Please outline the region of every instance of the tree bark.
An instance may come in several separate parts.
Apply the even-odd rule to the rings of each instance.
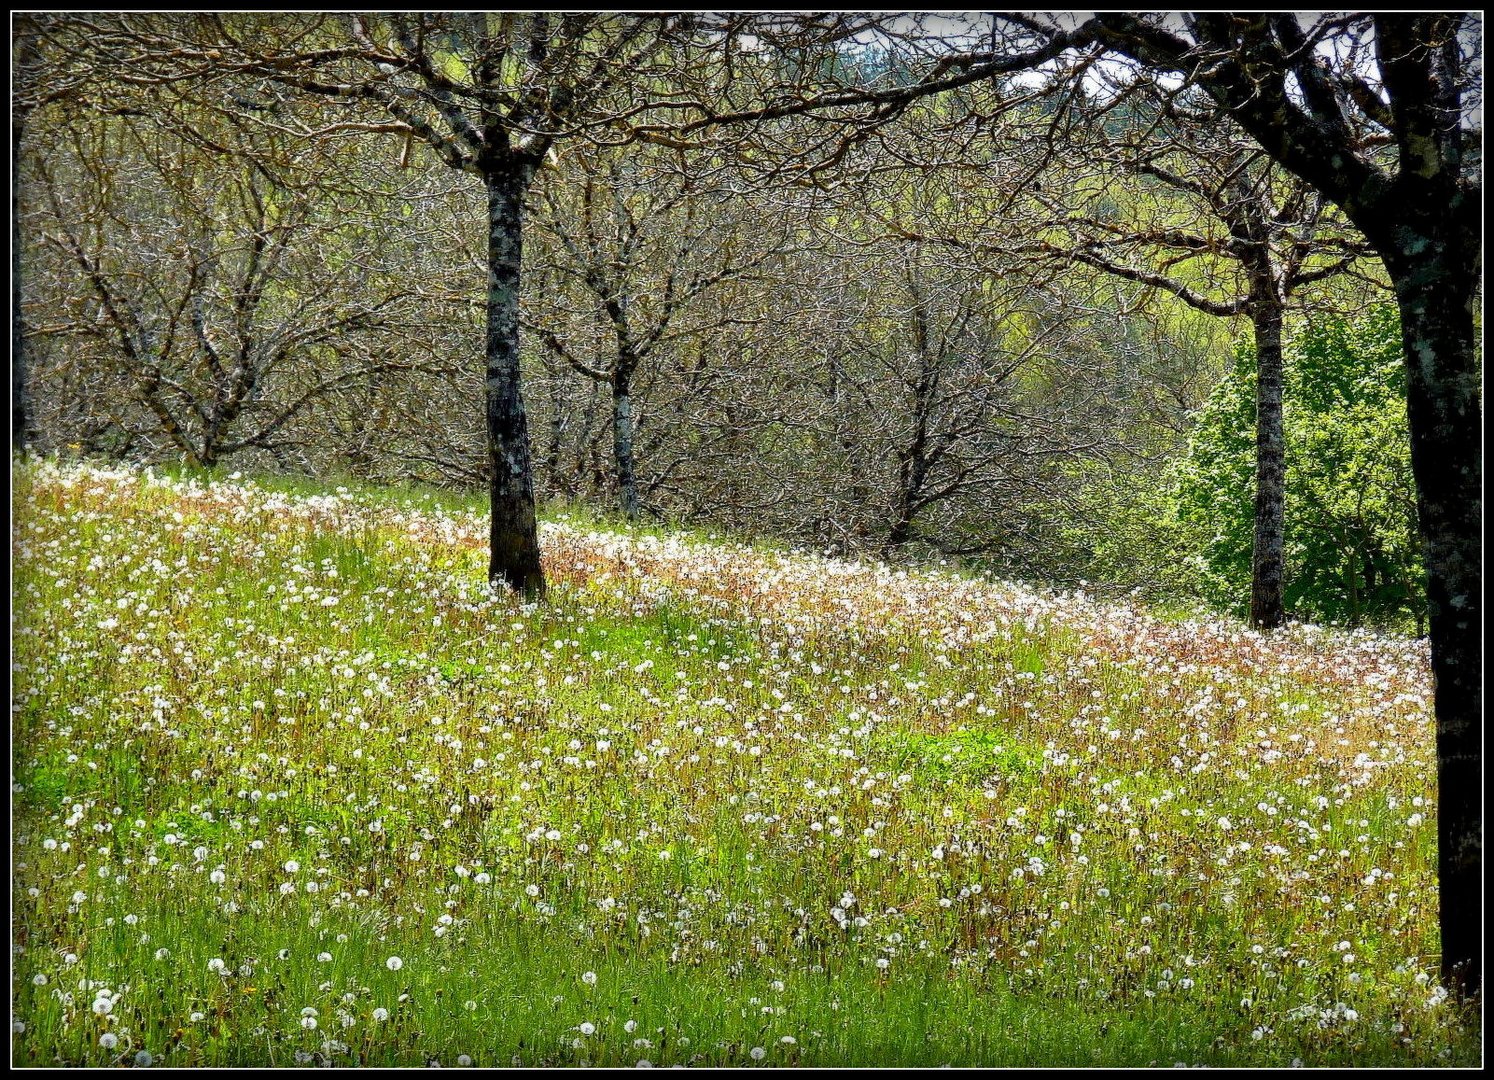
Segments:
[[[1098,39],[1148,66],[1193,73],[1214,99],[1275,159],[1332,198],[1371,241],[1390,274],[1401,312],[1412,464],[1426,569],[1438,755],[1439,913],[1443,982],[1462,998],[1472,998],[1480,989],[1482,958],[1481,892],[1482,816],[1481,612],[1482,482],[1480,372],[1473,318],[1482,242],[1481,184],[1466,158],[1460,56],[1456,35],[1467,16],[1460,13],[1393,13],[1372,15],[1375,44],[1389,110],[1371,105],[1372,119],[1389,130],[1397,143],[1398,168],[1389,176],[1351,138],[1342,99],[1324,79],[1292,18],[1195,13],[1190,19],[1196,44],[1127,14],[1101,14],[1090,24]],[[1286,96],[1289,72],[1304,90],[1301,107]],[[1196,63],[1203,51],[1201,45],[1223,62]]]
[[[29,17],[18,16],[13,24],[12,171],[12,427],[13,451],[24,453],[32,434],[31,427],[35,421],[29,397],[25,348],[25,329],[22,303],[24,294],[21,219],[21,174],[23,142],[30,115],[36,106],[30,97],[39,84],[40,57],[36,30]]]
[[[620,366],[612,378],[614,447],[620,510],[629,522],[636,522],[639,516],[639,499],[635,473],[633,442],[634,428],[631,408],[630,375]]]
[[[26,373],[25,340],[23,314],[21,209],[20,202],[20,167],[24,121],[23,117],[13,127],[12,214],[12,276],[13,288],[12,311],[12,438],[14,451],[24,453],[30,434],[29,428],[32,418],[30,414]]]
[[[1481,430],[1479,367],[1473,316],[1478,264],[1476,251],[1457,250],[1479,242],[1477,229],[1465,236],[1447,235],[1448,231],[1402,228],[1398,246],[1402,255],[1386,258],[1400,306],[1406,365],[1411,453],[1426,570],[1438,753],[1438,867],[1443,981],[1466,997],[1478,992],[1481,982],[1482,727]]]
[[[1250,615],[1251,624],[1260,630],[1280,627],[1285,620],[1283,597],[1285,520],[1284,514],[1285,458],[1283,422],[1283,399],[1282,304],[1271,289],[1262,288],[1252,301],[1251,312],[1257,363],[1256,394],[1256,486]]]
[[[913,444],[906,453],[900,455],[898,483],[894,520],[890,526],[882,548],[882,557],[889,560],[897,549],[910,541],[914,536],[913,522],[922,504],[922,498],[929,465],[925,457],[926,433],[923,420],[925,400],[920,396],[920,416]]]
[[[540,558],[527,423],[520,379],[519,309],[522,257],[523,198],[530,178],[524,165],[490,169],[484,176],[488,204],[489,264],[487,310],[485,400],[486,431],[491,470],[489,583],[506,585],[531,600],[544,597],[545,583]]]
[[[894,552],[911,539],[912,533],[911,511],[905,508],[900,513],[889,529],[883,544],[882,553],[883,560],[890,559]]]

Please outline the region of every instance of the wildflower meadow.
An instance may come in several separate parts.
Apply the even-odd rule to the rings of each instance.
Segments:
[[[552,518],[540,530],[549,600],[528,604],[487,586],[485,505],[438,493],[107,468],[43,459],[13,466],[12,841],[12,1061],[25,1065],[706,1065],[1471,1065],[1480,1061],[1480,1027],[1438,984],[1435,760],[1427,646],[1410,638],[1298,626],[1265,637],[1230,621],[1193,621],[953,572],[898,570],[696,535]]]

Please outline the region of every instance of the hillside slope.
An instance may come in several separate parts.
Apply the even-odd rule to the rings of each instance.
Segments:
[[[1300,628],[1267,638],[1231,624],[1165,622],[1138,611],[1003,584],[684,540],[548,525],[542,537],[553,602],[529,607],[486,589],[480,518],[355,495],[306,496],[45,462],[18,468],[15,479],[14,821],[17,1061],[103,1063],[145,1052],[164,1064],[335,1062],[762,1064],[1366,1064],[1476,1061],[1478,1033],[1462,1026],[1427,975],[1436,971],[1434,758],[1427,659],[1419,642]]]

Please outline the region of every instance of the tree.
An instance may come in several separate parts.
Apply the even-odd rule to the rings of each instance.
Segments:
[[[643,67],[659,46],[648,19],[609,20],[597,15],[539,15],[391,16],[374,23],[356,15],[337,27],[334,47],[277,54],[259,49],[251,36],[224,27],[223,38],[235,47],[242,69],[304,92],[381,107],[410,138],[419,136],[451,167],[480,176],[487,196],[488,263],[485,413],[491,476],[490,581],[505,583],[533,598],[545,591],[538,543],[527,420],[520,377],[519,314],[525,196],[553,143],[604,101],[608,89]],[[335,81],[322,72],[331,67],[347,80]]]
[[[702,175],[706,165],[669,150],[669,156],[635,147],[630,153],[610,150],[572,156],[581,159],[565,184],[545,188],[536,224],[555,242],[548,266],[561,286],[537,298],[536,310],[523,323],[575,372],[607,388],[611,401],[614,467],[619,506],[627,520],[636,521],[640,507],[635,448],[634,384],[640,368],[661,348],[690,335],[721,333],[730,327],[729,310],[705,318],[702,300],[725,284],[758,273],[790,247],[791,217],[785,216],[749,232],[731,218],[742,217],[744,199],[727,183]],[[603,341],[595,350],[576,345],[559,328],[571,290],[563,285],[579,286],[587,322],[601,324]]]
[[[973,265],[947,249],[915,241],[882,240],[840,271],[836,307],[845,313],[842,324],[824,345],[823,375],[831,427],[824,442],[845,452],[855,485],[870,488],[857,502],[859,512],[876,514],[881,555],[888,559],[916,540],[945,554],[975,554],[1000,545],[999,530],[974,528],[962,518],[1011,519],[1013,508],[1051,485],[1056,460],[1092,451],[1097,441],[1076,431],[1090,385],[1073,361],[1073,316],[1057,305],[1040,282],[1013,265]],[[1064,387],[1064,408],[1043,401],[1052,381]]]
[[[1382,309],[1352,322],[1339,317],[1316,318],[1287,348],[1284,438],[1289,514],[1285,538],[1291,583],[1285,599],[1294,609],[1313,619],[1418,626],[1424,621],[1423,573],[1417,548],[1414,493],[1411,477],[1399,328],[1394,309]],[[1250,487],[1255,362],[1248,344],[1242,341],[1235,369],[1221,381],[1201,412],[1178,480],[1177,512],[1195,538],[1195,557],[1203,564],[1204,586],[1216,603],[1236,607],[1240,588],[1250,579],[1252,522],[1245,511]]]
[[[1164,18],[1113,12],[1067,28],[1026,18],[1014,20],[1028,49],[1059,43],[1123,57],[1147,70],[1175,73],[1202,90],[1276,161],[1337,204],[1385,262],[1401,313],[1412,464],[1424,554],[1437,723],[1440,916],[1443,977],[1461,995],[1474,995],[1481,983],[1482,724],[1481,705],[1481,557],[1482,485],[1480,373],[1473,318],[1481,265],[1481,184],[1478,177],[1480,134],[1472,130],[1479,27],[1475,16],[1460,13],[1323,15],[1306,25],[1293,14],[1197,13],[1183,17],[1181,28]],[[966,59],[975,68],[994,59],[975,55]]]
[[[1058,154],[1112,164],[1138,181],[1140,207],[1121,217],[1102,211],[1114,207],[1106,193],[1113,174],[1105,165],[1097,166],[1102,214],[1074,205],[1074,195],[1086,185],[1064,185],[1059,195],[1044,197],[1065,240],[1041,245],[1061,257],[1170,293],[1194,309],[1217,317],[1244,316],[1250,320],[1255,365],[1255,482],[1247,500],[1254,504],[1252,568],[1248,583],[1250,624],[1272,630],[1285,622],[1285,440],[1283,439],[1283,332],[1289,301],[1309,284],[1350,269],[1362,246],[1335,228],[1322,196],[1299,179],[1272,168],[1261,152],[1227,124],[1202,124],[1165,98],[1160,104],[1142,103],[1144,130],[1116,140],[1107,121],[1104,143],[1069,140]],[[1098,110],[1107,120],[1120,110]]]
[[[42,204],[28,223],[37,240],[33,289],[50,301],[37,307],[30,330],[39,350],[55,342],[65,353],[65,368],[88,370],[91,384],[80,394],[83,416],[101,419],[133,446],[165,442],[171,451],[204,468],[251,447],[282,459],[288,429],[304,411],[353,386],[421,366],[404,355],[390,329],[408,323],[416,289],[384,272],[392,237],[361,225],[366,201],[291,182],[272,166],[276,149],[260,140],[257,152],[229,152],[228,140],[214,139],[212,152],[140,116],[64,116],[45,126],[49,157],[34,164]],[[200,117],[193,136],[208,137]]]

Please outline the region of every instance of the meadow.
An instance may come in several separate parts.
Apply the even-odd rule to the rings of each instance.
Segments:
[[[1425,642],[1300,626],[1266,637],[1227,621],[1190,621],[998,581],[756,548],[718,538],[551,518],[541,529],[551,600],[531,605],[487,589],[484,507],[426,493],[183,476],[44,460],[13,467],[12,1057],[15,1064],[248,1065],[1469,1065],[1479,1063],[1481,1030],[1437,985],[1435,761]]]

